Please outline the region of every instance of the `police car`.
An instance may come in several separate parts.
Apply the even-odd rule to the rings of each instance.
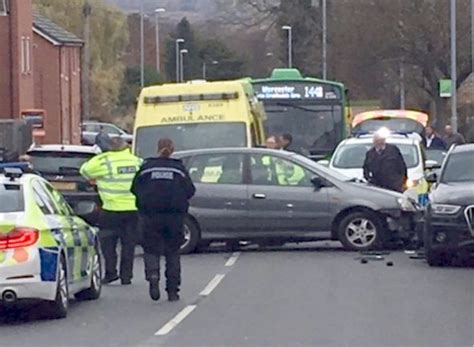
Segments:
[[[33,300],[44,300],[47,313],[51,318],[66,318],[70,298],[73,294],[77,299],[97,300],[101,293],[101,259],[97,231],[77,216],[61,195],[46,180],[36,175],[24,174],[20,168],[0,168],[0,305],[14,305],[19,302]],[[79,205],[78,213],[87,213],[88,205]]]
[[[405,184],[405,190],[404,195],[424,205],[423,199],[427,197],[428,189],[428,185],[425,179],[425,175],[424,171],[425,167],[430,167],[433,163],[430,161],[424,162],[423,157],[422,146],[419,138],[402,134],[392,134],[387,135],[387,143],[397,146],[401,153],[407,167],[408,178]],[[319,163],[324,165],[348,177],[364,180],[363,173],[363,165],[367,151],[372,147],[373,139],[374,134],[364,134],[359,136],[347,139],[341,142],[336,149],[330,161],[320,161]]]

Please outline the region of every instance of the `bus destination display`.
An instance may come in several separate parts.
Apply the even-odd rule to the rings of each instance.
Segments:
[[[282,100],[286,99],[299,100],[309,99],[316,100],[341,100],[341,92],[336,86],[304,82],[305,83],[294,82],[292,83],[276,83],[254,84],[254,86],[257,98],[261,100]]]

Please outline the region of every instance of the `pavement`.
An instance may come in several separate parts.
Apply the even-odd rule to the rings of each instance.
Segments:
[[[118,284],[105,287],[101,298],[94,302],[72,302],[67,320],[49,320],[42,318],[37,308],[26,308],[7,312],[0,320],[0,346],[184,346],[362,346],[367,347],[404,346],[474,346],[474,272],[472,267],[430,268],[423,259],[412,259],[403,252],[392,252],[379,259],[371,256],[366,264],[361,263],[359,254],[342,251],[337,244],[324,242],[305,245],[261,250],[252,247],[234,253],[218,250],[183,257],[183,275],[182,300],[177,303],[166,302],[166,294],[158,304],[149,300],[147,284],[144,280],[142,259],[137,257],[134,284],[123,288]],[[387,262],[393,262],[393,266],[387,266]]]

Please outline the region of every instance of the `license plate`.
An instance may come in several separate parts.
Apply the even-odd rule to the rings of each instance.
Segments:
[[[77,189],[77,183],[73,182],[51,182],[51,183],[57,190],[64,191],[76,191]]]

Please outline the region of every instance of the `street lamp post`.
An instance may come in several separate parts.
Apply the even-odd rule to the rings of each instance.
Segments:
[[[202,76],[203,80],[206,80],[207,78],[207,63],[205,59],[202,66]],[[216,65],[220,63],[219,62],[215,60],[214,59],[211,63],[212,65]]]
[[[155,29],[156,49],[156,69],[158,74],[160,74],[161,69],[160,54],[160,46],[159,25],[159,17],[160,13],[164,13],[166,10],[163,8],[159,8],[155,9]]]
[[[176,39],[176,83],[178,83],[181,81],[180,74],[180,44],[185,42],[185,40],[181,38],[177,38],[179,39]]]
[[[144,7],[143,0],[140,0],[140,84],[142,89],[144,86],[144,59],[145,61],[144,54]]]
[[[184,82],[184,55],[188,53],[188,50],[186,49],[181,49],[179,53],[180,57],[180,74],[181,82]]]
[[[327,0],[322,0],[322,71],[323,79],[326,80],[327,78]]]
[[[291,68],[292,68],[293,65],[292,60],[292,27],[287,25],[283,26],[282,25],[282,29],[288,32],[288,67]]]
[[[451,0],[450,5],[450,12],[451,17],[450,24],[451,46],[451,103],[451,124],[454,132],[458,132],[457,102],[457,65],[456,67],[457,59],[457,52],[456,29],[456,24],[457,19],[456,12],[456,0]]]

